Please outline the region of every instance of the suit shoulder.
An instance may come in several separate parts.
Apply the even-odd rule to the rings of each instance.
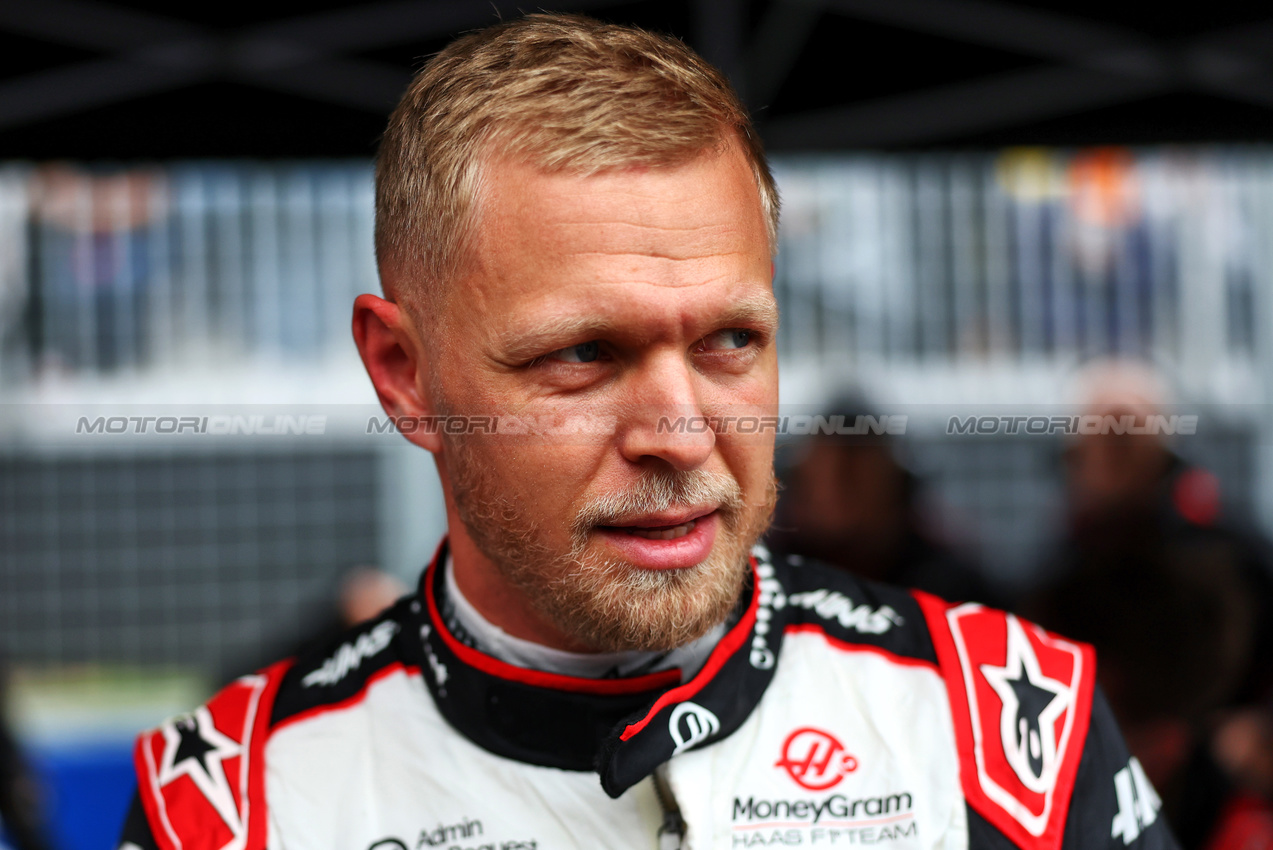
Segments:
[[[403,646],[399,640],[413,597],[406,597],[376,618],[313,644],[299,654],[280,683],[279,691],[272,707],[271,728],[296,721],[311,714],[357,702],[365,693],[372,682],[389,672],[403,668]]]
[[[1092,724],[1095,686],[1095,655],[1091,647],[1051,633],[1015,615],[975,603],[951,603],[918,591],[913,594],[928,626],[947,691],[961,764],[960,780],[969,807],[1022,850],[1059,850],[1064,840]]]
[[[268,815],[264,789],[264,751],[272,706],[291,664],[286,660],[252,675],[240,677],[193,711],[168,720],[139,736],[133,750],[140,806],[157,846],[163,850],[175,850],[204,841],[215,847],[234,844],[248,850],[263,850],[266,844]]]
[[[846,649],[867,648],[880,650],[900,660],[936,664],[937,660],[924,616],[914,596],[906,589],[860,578],[844,570],[794,555],[771,560],[773,572],[782,589],[780,597],[775,600],[775,607],[783,611],[785,632],[815,631],[824,634],[832,643]]]
[[[267,741],[280,726],[325,710],[358,701],[376,676],[402,666],[397,638],[411,601],[408,597],[374,620],[312,644],[294,657],[233,681],[195,711],[171,719],[138,737],[134,752],[141,810],[159,850],[176,850],[215,838],[215,846],[234,844],[246,850],[264,850],[267,836],[268,810],[265,788]]]

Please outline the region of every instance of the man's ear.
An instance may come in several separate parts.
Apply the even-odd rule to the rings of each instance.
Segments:
[[[352,330],[357,347],[384,410],[392,419],[429,417],[435,415],[432,402],[420,389],[427,384],[427,354],[418,347],[408,326],[409,318],[398,305],[370,294],[364,294],[357,297],[354,303]],[[435,454],[442,448],[436,428],[419,426],[406,430],[400,429],[408,440]]]

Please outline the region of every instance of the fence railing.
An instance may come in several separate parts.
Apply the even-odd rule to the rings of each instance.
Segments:
[[[788,359],[841,373],[917,369],[944,375],[996,363],[1009,368],[1071,363],[1099,353],[1143,354],[1156,359],[1185,389],[1207,401],[1268,395],[1258,376],[1273,333],[1273,149],[1051,150],[1019,149],[996,153],[779,159],[775,165],[785,206],[777,288],[784,316],[782,343]],[[372,173],[367,162],[285,163],[194,162],[129,169],[13,165],[0,168],[0,385],[14,388],[57,376],[78,378],[271,361],[351,360],[348,320],[351,297],[377,288],[372,247]]]
[[[0,255],[0,296],[3,300],[3,377],[9,383],[37,380],[46,375],[92,375],[264,359],[309,360],[322,355],[349,356],[349,306],[355,294],[377,289],[372,243],[372,183],[369,163],[193,163],[101,173],[62,166],[6,169],[0,179],[0,246],[14,246]]]
[[[1209,401],[1251,400],[1250,390],[1269,343],[1273,293],[1273,150],[1090,150],[1073,152],[1017,149],[995,154],[957,154],[780,160],[776,167],[785,202],[779,276],[787,353],[801,359],[877,368],[978,369],[986,364],[1067,365],[1093,356],[1118,354],[1148,357],[1158,362],[1188,393]]]

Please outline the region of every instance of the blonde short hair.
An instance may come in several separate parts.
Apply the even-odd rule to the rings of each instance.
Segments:
[[[376,252],[386,296],[434,305],[442,283],[461,270],[471,234],[483,163],[497,157],[512,157],[544,170],[588,174],[624,167],[679,165],[710,149],[722,149],[736,142],[750,163],[768,225],[771,254],[776,249],[779,199],[763,150],[745,108],[722,75],[679,40],[630,27],[611,25],[576,15],[534,14],[462,36],[433,57],[413,80],[390,119],[382,141],[376,167]]]

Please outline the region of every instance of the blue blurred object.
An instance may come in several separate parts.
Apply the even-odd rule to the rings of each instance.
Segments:
[[[79,746],[28,747],[26,755],[45,792],[45,813],[49,837],[56,850],[110,850],[116,846],[136,783],[132,762],[132,741],[122,741],[96,742]]]

